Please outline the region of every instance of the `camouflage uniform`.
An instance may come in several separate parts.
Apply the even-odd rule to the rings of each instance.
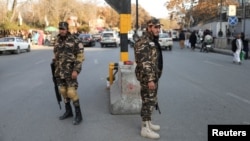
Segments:
[[[58,35],[57,41],[56,41],[54,49],[55,58],[56,62],[56,66],[55,75],[58,79],[57,78],[57,82],[59,86],[72,87],[78,88],[78,84],[77,79],[73,79],[72,80],[71,75],[73,71],[77,71],[79,75],[82,67],[82,63],[83,59],[79,60],[78,57],[80,56],[82,57],[79,57],[84,59],[83,51],[84,52],[83,44],[74,36],[69,33],[68,34],[65,39],[63,39]],[[73,99],[71,100],[75,101],[79,99],[78,96],[76,96],[71,98]],[[62,95],[65,99],[70,97],[66,95]]]
[[[136,43],[134,48],[135,56],[135,60],[137,64],[135,71],[138,81],[140,81],[141,89],[142,107],[141,112],[141,116],[143,121],[150,121],[152,112],[157,103],[157,97],[158,81],[161,76],[162,72],[163,64],[162,53],[160,45],[158,42],[158,38],[153,36],[150,32],[146,32],[145,33]],[[148,82],[151,82],[149,81],[154,81],[157,89],[151,90],[148,87]]]
[[[73,116],[72,110],[70,104],[70,100],[72,100],[75,107],[76,117],[77,118],[74,124],[78,124],[81,120],[82,118],[80,109],[79,98],[77,92],[78,84],[77,79],[72,79],[72,72],[75,71],[79,74],[81,72],[82,64],[83,60],[84,62],[84,49],[83,45],[76,36],[72,35],[69,31],[65,36],[60,36],[60,33],[57,37],[54,48],[55,62],[55,76],[57,79],[57,83],[59,86],[59,90],[64,99],[66,111],[64,115],[60,117],[61,120]],[[66,22],[61,22],[62,25]],[[60,28],[60,23],[59,26]]]

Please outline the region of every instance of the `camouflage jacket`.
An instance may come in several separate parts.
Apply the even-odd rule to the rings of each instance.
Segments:
[[[68,33],[65,38],[61,37],[58,35],[56,40],[54,48],[55,62],[56,67],[55,72],[55,76],[63,79],[66,78],[70,78],[73,71],[77,71],[78,73],[78,75],[81,71],[82,65],[83,60],[84,62],[84,49],[83,45],[76,36],[72,35],[73,34]]]
[[[134,51],[135,55],[136,67],[135,71],[137,79],[137,80],[141,82],[158,81],[158,80],[161,76],[162,71],[163,67],[162,51],[161,50],[160,44],[158,43],[158,39],[155,39],[150,33],[146,32],[135,44]]]

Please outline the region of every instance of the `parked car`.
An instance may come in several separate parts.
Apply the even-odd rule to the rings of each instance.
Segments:
[[[133,30],[129,30],[131,31],[128,31],[127,36],[128,37],[128,41],[129,43],[133,41],[133,36],[135,32]]]
[[[174,41],[180,40],[179,39],[179,32],[176,30],[170,30],[171,35],[170,38],[171,36]]]
[[[173,44],[173,40],[168,33],[160,33],[159,36],[159,42],[162,48],[163,49],[167,50],[168,48],[171,52]]]
[[[97,33],[99,34],[94,34],[92,35],[95,41],[99,42],[101,39],[101,34]]]
[[[56,39],[58,34],[60,34],[58,32],[54,31],[55,32],[51,32],[46,34],[45,35],[44,45],[49,46],[54,46],[55,42]]]
[[[4,52],[10,52],[16,54],[18,54],[25,50],[25,51],[30,52],[30,44],[26,41],[19,37],[3,37],[5,38],[0,38],[0,54]]]
[[[83,42],[84,46],[86,46],[90,47],[95,46],[95,41],[91,34],[80,34],[78,37],[80,40],[81,41]]]
[[[120,44],[120,38],[117,32],[113,31],[105,31],[102,33],[101,42],[100,40],[101,47],[102,47],[110,45],[115,45],[113,46],[118,47]]]

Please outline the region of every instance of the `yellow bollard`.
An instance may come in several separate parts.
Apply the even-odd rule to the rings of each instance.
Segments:
[[[113,77],[114,63],[110,63],[109,66],[109,85],[112,85],[114,77],[113,79]]]
[[[114,76],[115,75],[117,71],[116,71],[114,75],[113,71],[114,70],[118,70],[118,63],[114,63],[113,62],[109,63],[109,76],[107,78],[107,88],[111,87],[109,86],[112,85],[114,80],[115,80]]]

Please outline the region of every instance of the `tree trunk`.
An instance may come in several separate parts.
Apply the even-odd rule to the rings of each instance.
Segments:
[[[12,22],[15,16],[16,10],[17,0],[14,0],[11,8],[11,17],[10,15],[11,19],[10,17],[10,22]]]

